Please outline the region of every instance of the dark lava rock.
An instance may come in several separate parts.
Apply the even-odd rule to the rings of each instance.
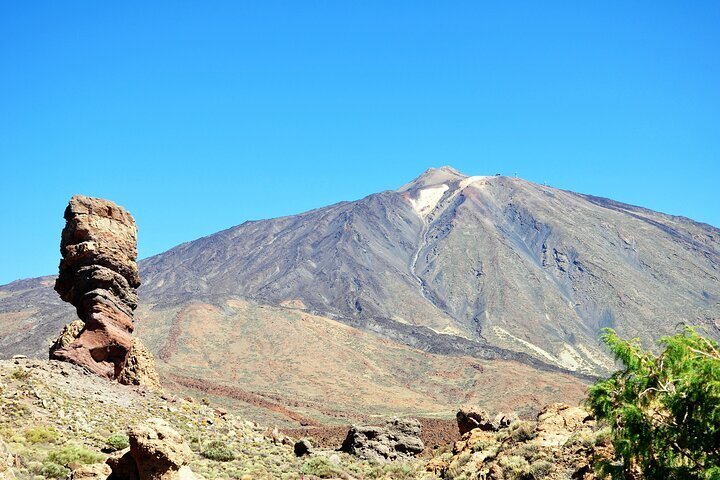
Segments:
[[[308,439],[302,439],[297,441],[294,445],[294,452],[297,457],[301,457],[303,456],[312,454],[313,448],[312,450],[312,445]]]
[[[395,418],[386,422],[385,426],[353,426],[349,431],[342,445],[341,450],[364,459],[375,460],[394,460],[412,457],[422,452],[425,446],[420,438],[421,426],[416,419],[399,419]]]

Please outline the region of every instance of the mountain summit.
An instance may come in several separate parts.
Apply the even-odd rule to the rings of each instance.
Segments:
[[[139,263],[143,280],[137,326],[161,360],[171,365],[190,350],[196,361],[215,369],[201,346],[215,330],[234,336],[248,320],[299,314],[328,321],[433,355],[462,355],[479,359],[519,362],[540,371],[573,372],[578,376],[605,374],[614,364],[597,342],[602,327],[614,327],[623,337],[638,337],[647,344],[672,331],[682,322],[703,326],[716,338],[720,332],[720,231],[708,225],[597,197],[565,191],[506,176],[467,176],[450,167],[431,169],[397,190],[377,193],[353,202],[343,202],[297,215],[251,222],[184,244]],[[49,279],[13,283],[0,289],[0,312],[13,320],[4,323],[0,348],[3,353],[44,351],[43,340],[57,330],[67,314],[50,295]],[[235,347],[227,343],[214,346],[224,352]],[[275,323],[273,327],[280,331],[291,324]],[[187,325],[196,325],[191,337]]]

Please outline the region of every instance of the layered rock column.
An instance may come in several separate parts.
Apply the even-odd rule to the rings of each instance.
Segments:
[[[64,215],[66,224],[62,232],[61,249],[62,258],[55,289],[63,300],[74,305],[84,326],[73,342],[51,351],[49,357],[80,365],[101,376],[111,379],[119,378],[133,345],[133,313],[138,303],[137,291],[140,281],[137,265],[137,227],[134,219],[126,210],[107,200],[76,195],[72,197]]]

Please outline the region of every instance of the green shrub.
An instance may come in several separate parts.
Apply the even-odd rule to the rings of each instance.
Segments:
[[[472,454],[469,452],[462,452],[453,463],[453,467],[458,468],[460,468],[466,465],[472,458]]]
[[[60,465],[64,465],[72,463],[86,464],[90,464],[102,462],[105,457],[98,453],[77,445],[67,445],[59,449],[49,452],[47,458],[47,462],[55,463]]]
[[[500,459],[499,465],[503,468],[506,478],[510,480],[520,480],[526,478],[529,473],[529,464],[525,458],[518,456],[508,456]]]
[[[15,401],[11,401],[4,404],[2,410],[3,415],[8,418],[18,420],[29,415],[31,411],[29,407],[25,404],[21,402]]]
[[[45,461],[42,465],[39,472],[43,477],[50,479],[65,479],[69,475],[70,471],[69,469],[57,463],[53,462],[49,462]]]
[[[493,447],[497,446],[497,442],[489,440],[482,440],[482,439],[475,442],[472,446],[472,451],[475,452],[479,452],[487,450]]]
[[[25,382],[31,375],[30,371],[22,368],[18,367],[11,373],[11,377],[16,380]]]
[[[627,341],[620,339],[613,329],[605,329],[601,338],[625,367],[606,380],[600,381],[590,388],[587,403],[597,419],[606,421],[612,427],[612,441],[618,463],[603,462],[598,467],[618,480],[638,469],[648,478],[700,480],[705,479],[720,479],[720,375],[720,349],[714,340],[701,336],[691,327],[673,336],[661,338],[660,344],[666,348],[658,356],[642,348],[638,339]]]
[[[407,479],[416,478],[415,470],[411,464],[404,462],[392,462],[381,465],[381,474],[378,478]]]
[[[523,442],[529,440],[533,438],[535,434],[535,425],[533,422],[525,421],[515,421],[509,428],[509,436],[516,442]]]
[[[566,441],[565,446],[571,447],[576,446],[576,447],[591,448],[595,446],[596,437],[594,433],[590,432],[586,432],[580,431],[572,434],[570,438]]]
[[[45,443],[54,443],[58,439],[60,435],[54,427],[50,426],[37,426],[26,429],[24,434],[25,438],[30,444]]]
[[[235,458],[235,454],[223,441],[212,441],[205,446],[201,452],[202,456],[211,460],[226,462],[231,461]]]
[[[528,470],[531,477],[535,480],[540,480],[545,478],[551,473],[553,464],[544,460],[540,460],[535,462],[530,465]]]
[[[107,438],[106,443],[107,447],[107,451],[113,452],[123,450],[129,447],[129,440],[128,436],[122,433],[114,433]]]
[[[301,468],[301,473],[308,475],[314,475],[321,478],[331,478],[339,475],[343,472],[337,466],[332,463],[325,457],[318,456],[309,459],[305,461]]]
[[[451,466],[445,474],[444,478],[448,480],[468,480],[468,476],[467,472],[463,472],[460,468],[452,467]]]
[[[539,446],[532,444],[522,444],[517,448],[513,450],[513,454],[525,458],[529,460],[533,458],[537,454],[539,450]]]

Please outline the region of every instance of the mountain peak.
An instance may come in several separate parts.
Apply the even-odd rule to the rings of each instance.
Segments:
[[[420,215],[424,217],[431,213],[442,199],[447,195],[452,195],[459,192],[472,185],[478,185],[477,181],[485,181],[494,177],[486,176],[468,176],[449,166],[444,166],[439,168],[430,168],[411,182],[401,187],[397,192],[402,193]]]
[[[399,192],[403,192],[413,190],[452,183],[459,181],[468,177],[468,176],[449,166],[443,166],[438,168],[429,168],[419,176],[412,181],[398,189]]]
[[[446,165],[435,169],[431,168],[427,171],[435,170],[454,175],[459,176],[466,177],[468,176],[464,174],[451,166]]]

